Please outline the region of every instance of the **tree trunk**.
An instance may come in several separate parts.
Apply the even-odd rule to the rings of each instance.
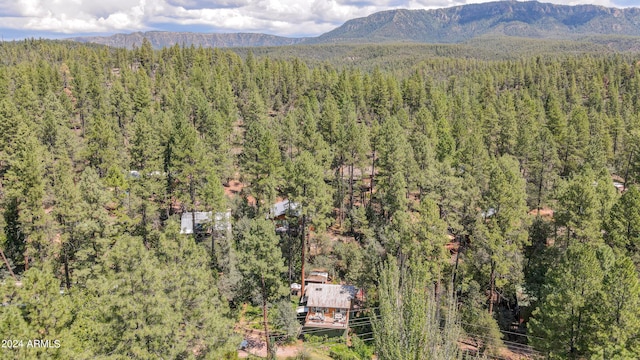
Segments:
[[[289,283],[292,283],[293,273],[293,242],[291,238],[290,229],[290,225],[287,229],[287,239],[288,255],[287,259],[288,263],[288,277]]]
[[[264,275],[261,276],[262,294],[263,319],[265,336],[265,340],[267,349],[267,358],[270,358],[271,350],[271,345],[269,339],[268,325],[267,318],[268,320],[267,309],[267,299],[266,288],[265,284]]]
[[[302,218],[301,241],[301,247],[302,245],[301,254],[301,292],[300,296],[303,298],[305,289],[305,269],[306,247],[305,239],[306,231],[306,216],[303,212]],[[303,197],[306,197],[306,183],[303,187]],[[304,211],[301,206],[300,212]]]
[[[189,176],[189,188],[191,203],[192,226],[192,230],[194,238],[196,238],[196,233],[195,212],[195,188],[194,181],[192,176]]]
[[[215,268],[217,268],[217,262],[215,250],[215,233],[213,230],[211,233],[211,252],[212,262]]]
[[[435,301],[436,309],[435,319],[440,319],[440,301],[441,285],[441,281],[439,277],[435,284],[434,289],[434,297]]]
[[[370,183],[370,193],[369,206],[371,206],[373,198],[374,179],[375,169],[375,157],[376,155],[375,144],[373,145],[372,162],[372,167]]]
[[[544,172],[544,165],[546,160],[545,157],[546,150],[543,148],[541,163],[540,180],[538,185],[537,204],[536,204],[538,215],[540,214],[541,196],[543,184]]]
[[[192,226],[192,233],[195,239],[196,235],[196,231],[195,216],[195,211],[194,206],[193,204],[191,208]]]
[[[70,280],[70,275],[68,262],[68,258],[66,246],[65,245],[64,254],[64,269],[66,288],[69,289],[70,289],[71,285]]]
[[[0,249],[0,254],[2,257],[5,264],[6,265],[9,272],[16,282],[17,281],[18,281],[16,276],[11,268],[11,267],[2,249]]]
[[[494,305],[493,296],[495,292],[495,263],[493,260],[491,263],[490,284],[489,305],[489,314],[492,314]]]
[[[84,114],[82,110],[80,110],[80,114],[79,112],[81,122],[82,136],[84,139],[85,135],[85,118]],[[83,105],[80,106],[84,106],[84,103]]]
[[[569,144],[567,144],[566,150],[564,156],[564,161],[563,172],[562,172],[565,176],[567,173],[567,166],[569,151]]]
[[[460,253],[462,249],[462,247],[460,243],[456,254],[456,258],[454,267],[452,275],[452,294],[455,298],[455,293],[456,289],[455,285],[457,278],[457,272],[459,264]]]
[[[147,230],[147,209],[146,200],[143,200],[142,213],[142,232],[143,242],[148,251],[150,248],[148,241]]]
[[[634,151],[630,151],[625,172],[624,182],[623,189],[626,189],[627,187],[629,173],[631,161],[634,154]]]
[[[341,164],[339,169],[340,173],[339,193],[338,198],[340,199],[339,214],[339,226],[341,227],[345,216],[344,215],[345,210],[344,209],[344,191],[343,187],[344,183],[344,168],[342,164],[342,160],[341,159]]]
[[[349,210],[353,210],[354,196],[354,191],[353,187],[354,177],[354,166],[353,162],[352,162],[349,167]]]
[[[303,215],[302,219],[301,242],[301,248],[302,246],[301,253],[301,292],[300,297],[304,296],[305,288],[305,269],[306,247],[305,239],[306,227],[306,215]]]

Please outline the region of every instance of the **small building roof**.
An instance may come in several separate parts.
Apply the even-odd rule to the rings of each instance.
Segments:
[[[212,229],[215,231],[231,231],[231,213],[229,209],[227,212],[218,212],[213,215],[212,211],[206,212],[195,212],[195,221],[196,225],[207,224],[212,224]],[[193,219],[192,212],[184,212],[181,217],[181,234],[193,234]],[[212,214],[213,216],[213,223],[212,220]]]
[[[354,286],[348,285],[320,284],[309,284],[305,289],[305,293],[307,297],[307,307],[321,307],[328,308],[351,309],[352,301],[355,297],[357,290]]]
[[[614,181],[613,184],[616,189],[621,192],[624,192],[625,188],[624,183],[616,181]]]
[[[305,282],[312,283],[320,283],[325,284],[328,280],[328,274],[327,272],[317,271],[312,271],[309,276],[305,278]]]
[[[220,231],[218,232],[227,231],[231,232],[231,211],[229,210],[225,212],[218,212],[214,214],[214,220],[213,225],[212,227],[214,231]]]
[[[280,216],[287,215],[299,216],[300,212],[299,211],[299,203],[291,202],[287,199],[279,202],[273,205],[270,210],[270,218],[276,218]]]
[[[486,219],[487,218],[493,217],[496,213],[496,209],[494,208],[490,208],[485,212],[481,212],[481,216]]]

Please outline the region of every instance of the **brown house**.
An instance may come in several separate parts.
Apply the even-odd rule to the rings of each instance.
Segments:
[[[311,328],[320,328],[344,330],[348,329],[350,311],[352,307],[354,299],[357,293],[357,289],[353,286],[347,285],[319,284],[310,283],[305,289],[305,296],[303,299],[306,303],[308,310],[305,320],[304,327]]]

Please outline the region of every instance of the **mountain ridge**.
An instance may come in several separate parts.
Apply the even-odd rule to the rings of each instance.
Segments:
[[[486,35],[495,35],[547,39],[575,39],[588,36],[611,35],[640,36],[640,8],[609,8],[597,5],[559,5],[534,1],[498,1],[478,4],[471,4],[432,10],[414,10],[402,9],[381,11],[368,16],[349,20],[342,25],[317,37],[301,38],[252,33],[200,33],[155,31],[120,34],[104,37],[78,37],[71,40],[128,48],[141,45],[143,39],[147,38],[155,49],[179,44],[209,47],[242,47],[279,46],[305,44],[412,42],[425,43],[459,43]]]

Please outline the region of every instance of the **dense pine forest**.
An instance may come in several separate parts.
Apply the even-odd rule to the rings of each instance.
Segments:
[[[294,343],[310,344],[294,356],[300,359],[393,359],[516,358],[514,354],[563,359],[628,359],[640,357],[640,59],[639,55],[574,51],[563,55],[494,57],[457,56],[459,45],[422,46],[399,64],[393,57],[401,45],[358,46],[366,61],[362,67],[357,58],[307,61],[296,57],[177,46],[154,51],[147,41],[133,51],[67,42],[30,40],[0,43],[0,247],[3,256],[0,271],[0,332],[3,336],[2,359],[235,359],[247,326],[270,338],[269,351]],[[359,310],[352,313],[349,340],[324,338],[301,328],[289,287],[317,268],[326,271],[334,284],[350,284],[362,289]],[[230,234],[180,234],[182,213],[231,211]],[[287,214],[289,229],[277,232],[271,206],[284,198],[297,205],[297,218]],[[26,348],[31,339],[50,340],[50,346]],[[4,339],[23,340],[24,346],[6,346]]]

